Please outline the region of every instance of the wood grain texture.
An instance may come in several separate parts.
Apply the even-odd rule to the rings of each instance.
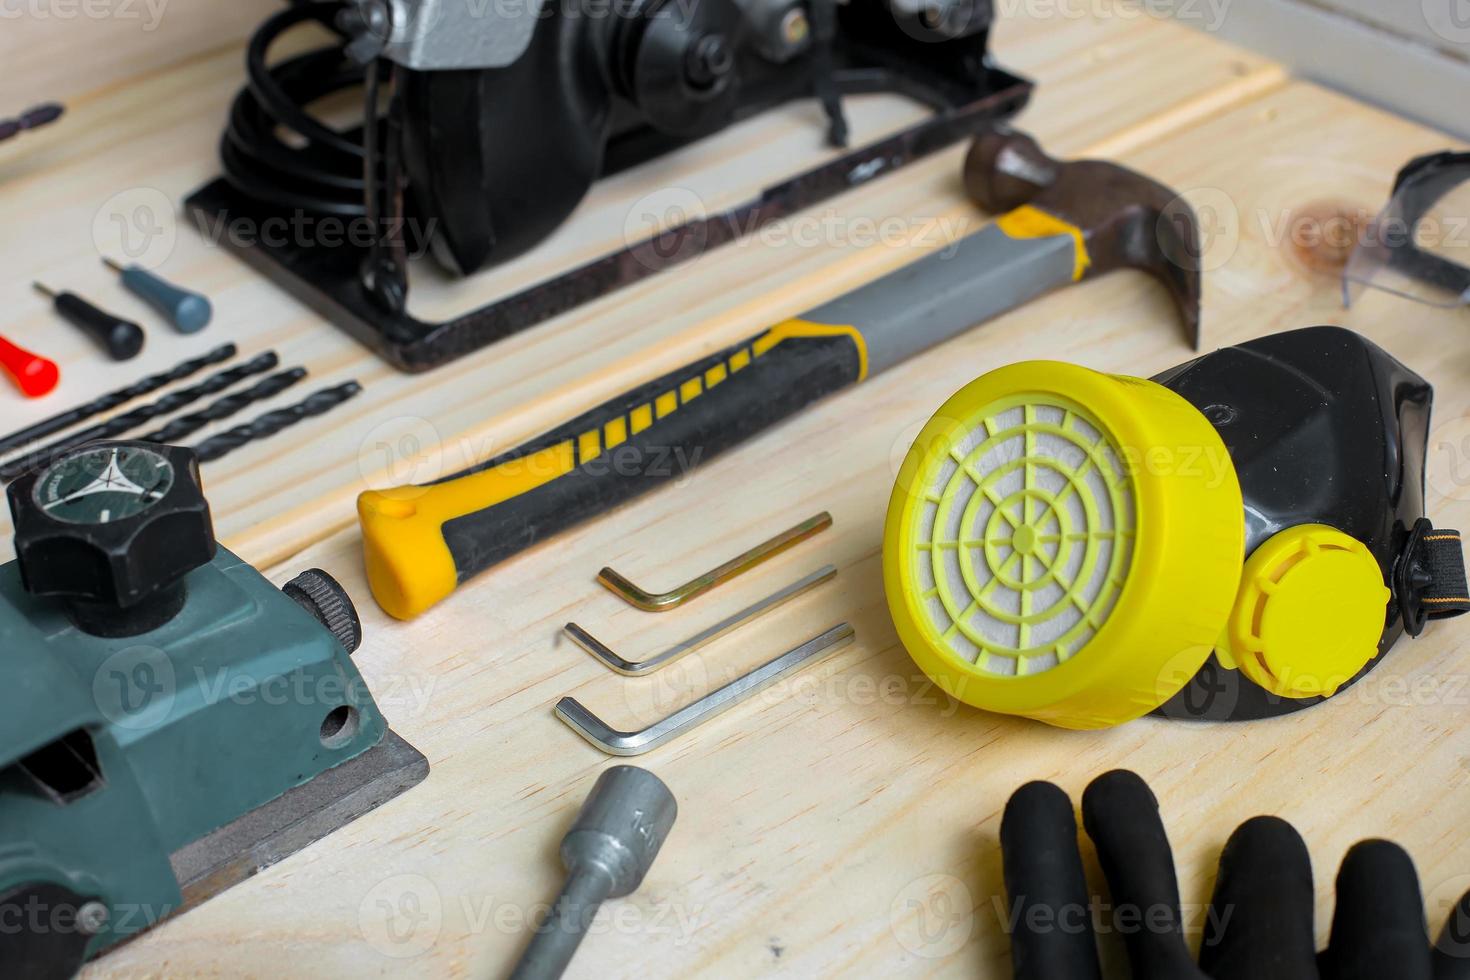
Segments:
[[[604,759],[550,717],[551,702],[572,692],[615,722],[640,723],[842,619],[856,624],[859,642],[829,662],[645,759],[680,796],[681,822],[645,887],[590,942],[571,973],[580,977],[802,975],[1002,976],[1008,955],[995,903],[1001,890],[996,835],[1003,800],[1026,779],[1051,778],[1076,795],[1091,777],[1122,764],[1141,772],[1158,792],[1176,849],[1185,903],[1206,901],[1219,848],[1237,822],[1262,811],[1289,817],[1309,840],[1317,867],[1320,928],[1330,917],[1332,869],[1353,840],[1373,834],[1396,838],[1419,858],[1431,917],[1467,885],[1470,851],[1452,800],[1468,790],[1470,747],[1457,729],[1467,699],[1464,630],[1450,624],[1402,645],[1368,682],[1328,706],[1257,726],[1202,726],[1146,720],[1106,733],[1070,733],[946,705],[918,675],[896,642],[883,605],[879,568],[882,514],[896,463],[919,424],[946,394],[985,369],[1018,358],[1062,355],[1099,368],[1145,374],[1187,357],[1166,299],[1143,277],[1122,273],[1043,300],[877,378],[661,492],[505,565],[409,626],[365,609],[369,641],[358,657],[398,729],[427,752],[436,768],[429,782],[362,823],[108,959],[96,972],[125,976],[159,963],[184,972],[210,968],[222,947],[239,952],[259,975],[359,971],[421,976],[497,975],[521,946],[517,916],[555,893],[557,839]],[[1362,331],[1423,371],[1438,388],[1430,510],[1449,526],[1470,521],[1470,491],[1446,475],[1457,461],[1443,445],[1470,417],[1469,358],[1447,341],[1460,322],[1377,298],[1342,312],[1333,280],[1307,273],[1268,230],[1280,215],[1322,198],[1372,205],[1400,156],[1436,146],[1437,136],[1299,83],[1183,129],[1125,157],[1217,209],[1227,202],[1245,219],[1210,252],[1207,337],[1212,347],[1299,325],[1338,321]],[[825,561],[839,563],[839,580],[652,679],[618,679],[555,633],[572,616],[614,641],[654,649]],[[835,529],[675,616],[651,618],[622,606],[591,581],[603,562],[655,581],[700,569],[822,506],[834,513]],[[309,550],[276,574],[321,564],[363,596],[355,535],[347,531]],[[383,937],[390,920],[408,939],[397,948]]]
[[[350,507],[353,493],[388,467],[419,480],[519,439],[612,393],[939,246],[767,243],[730,248],[422,379],[397,376],[190,233],[180,233],[165,269],[216,294],[222,318],[206,339],[234,337],[313,367],[317,383],[359,376],[369,390],[345,411],[208,468],[211,495],[230,544],[284,580],[311,564],[330,570],[359,598],[368,640],[356,658],[394,727],[431,758],[429,781],[369,817],[93,965],[89,976],[501,976],[523,944],[525,920],[560,884],[556,844],[605,759],[551,717],[552,702],[571,692],[615,723],[640,724],[842,620],[858,628],[853,647],[644,759],[679,796],[681,819],[642,890],[608,909],[568,975],[582,977],[885,975],[1000,976],[1008,969],[996,833],[1005,798],[1027,779],[1052,778],[1076,796],[1091,777],[1122,764],[1141,772],[1159,795],[1178,858],[1184,902],[1204,902],[1220,846],[1242,818],[1275,811],[1303,830],[1317,866],[1320,928],[1330,916],[1332,870],[1353,840],[1375,834],[1400,840],[1420,861],[1431,918],[1470,884],[1470,850],[1455,801],[1467,791],[1465,628],[1450,623],[1399,647],[1368,683],[1326,706],[1269,723],[1229,727],[1143,720],[1106,733],[1071,733],[945,704],[899,648],[884,607],[879,566],[883,513],[897,463],[922,422],[949,393],[985,370],[1019,358],[1062,357],[1102,369],[1147,375],[1189,357],[1166,296],[1144,276],[1123,272],[1046,298],[878,377],[644,499],[503,565],[410,625],[388,621],[368,599]],[[1173,25],[1134,18],[1006,23],[996,33],[998,57],[1042,83],[1025,123],[1060,155],[1098,146],[1188,194],[1208,224],[1205,342],[1214,347],[1287,328],[1335,321],[1362,331],[1425,374],[1438,388],[1429,506],[1439,524],[1470,524],[1470,486],[1453,479],[1470,407],[1470,354],[1462,348],[1463,320],[1378,297],[1343,312],[1335,284],[1281,244],[1292,213],[1321,200],[1376,210],[1403,158],[1441,145],[1442,137],[1306,84],[1285,83],[1277,69]],[[7,309],[28,309],[19,284],[33,272],[74,285],[101,281],[89,232],[96,207],[121,184],[157,186],[173,199],[214,168],[209,146],[235,77],[224,55],[119,90],[83,107],[98,127],[119,126],[111,173],[95,165],[102,137],[82,128],[0,156],[0,202],[24,236],[3,243],[16,272],[0,290]],[[826,562],[840,566],[838,580],[648,679],[617,678],[556,632],[574,618],[617,647],[656,650]],[[652,617],[625,607],[592,581],[605,563],[653,585],[684,579],[822,508],[835,515],[834,529],[674,614]],[[901,215],[967,229],[981,220],[959,197],[956,153],[837,201],[838,225]],[[697,174],[751,154],[728,180],[814,136],[808,110],[698,150]],[[615,240],[630,205],[670,178],[652,171],[600,188],[583,210],[603,241]],[[10,320],[16,339],[70,343],[40,310]],[[58,403],[68,403],[120,374],[79,365]],[[375,442],[426,434],[416,454],[384,463]],[[206,345],[201,338],[151,349],[156,365]],[[586,243],[563,233],[524,269]],[[158,110],[170,88],[195,95],[180,113]]]
[[[277,0],[87,0],[7,0],[0,8],[0,64],[6,68],[6,86],[0,104],[0,116],[17,112],[39,102],[87,100],[97,92],[144,75],[167,71],[207,52],[237,48],[256,24],[282,6]]]

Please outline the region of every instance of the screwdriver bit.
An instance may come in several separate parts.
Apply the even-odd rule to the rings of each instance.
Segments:
[[[58,293],[38,282],[33,284],[35,290],[50,299],[56,312],[66,320],[86,333],[106,351],[113,360],[121,361],[130,359],[140,353],[144,344],[145,334],[140,326],[99,308],[71,292]]]
[[[212,319],[212,305],[204,295],[179,287],[137,264],[125,266],[105,257],[101,260],[109,268],[119,273],[123,286],[158,311],[181,333],[191,334],[202,330]]]

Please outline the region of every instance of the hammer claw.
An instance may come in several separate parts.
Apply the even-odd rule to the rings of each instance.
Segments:
[[[1043,213],[1060,227],[1070,228],[1085,244],[1088,259],[1084,276],[1092,277],[1120,268],[1133,268],[1149,273],[1171,292],[1191,345],[1199,349],[1201,316],[1200,237],[1195,211],[1183,197],[1155,180],[1112,162],[1094,160],[1058,161],[1048,156],[1028,135],[1001,128],[976,138],[965,163],[965,183],[970,196],[983,208],[997,214],[1027,207]]]
[[[1168,289],[1174,299],[1193,350],[1199,350],[1201,342],[1201,241],[1195,212],[1182,197],[1176,197],[1169,207],[1143,223],[1145,234],[1150,227],[1154,232],[1151,239],[1157,255],[1137,266],[1150,272]]]

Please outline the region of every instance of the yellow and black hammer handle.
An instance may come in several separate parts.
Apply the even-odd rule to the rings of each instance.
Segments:
[[[414,617],[449,595],[459,583],[562,530],[654,488],[822,398],[1055,287],[1082,278],[1088,264],[1084,235],[1077,228],[1037,208],[1024,206],[942,252],[935,253],[804,314],[617,397],[514,450],[435,483],[365,493],[358,499],[367,573],[375,598],[388,613],[403,620]]]

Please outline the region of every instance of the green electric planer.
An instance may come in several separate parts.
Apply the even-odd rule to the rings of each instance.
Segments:
[[[350,657],[362,633],[351,600],[329,575],[312,569],[278,590],[249,565],[216,544],[194,457],[187,449],[119,441],[86,445],[9,486],[17,560],[0,568],[0,976],[30,980],[71,977],[87,959],[277,862],[420,782],[429,771],[425,757],[390,731]]]

